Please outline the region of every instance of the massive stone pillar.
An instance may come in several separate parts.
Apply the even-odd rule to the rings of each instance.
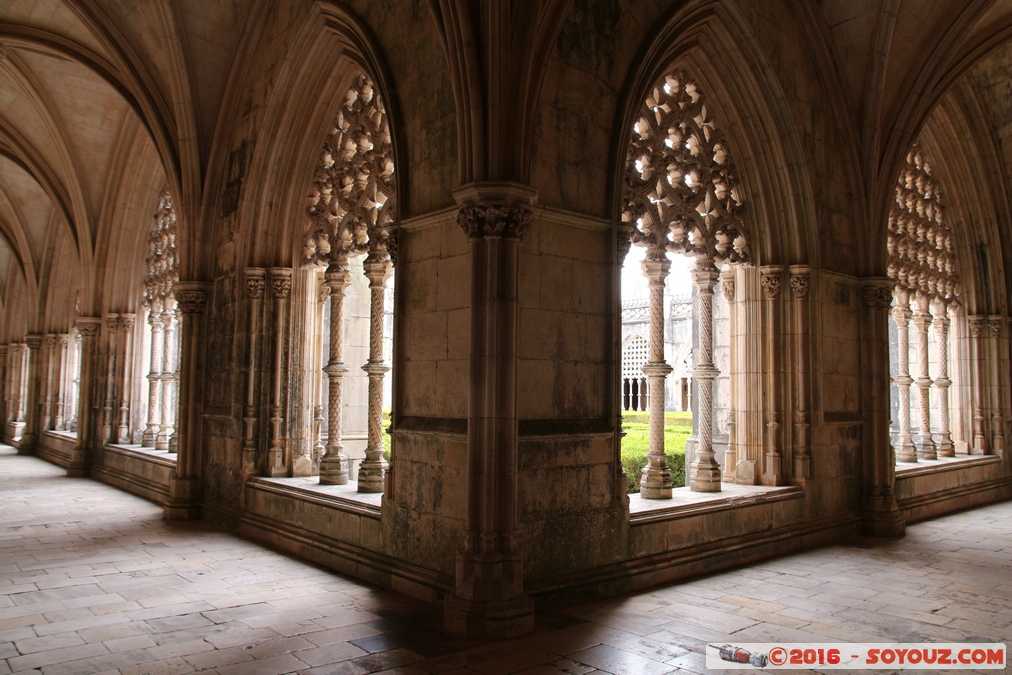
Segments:
[[[57,337],[53,332],[45,336],[44,343],[44,366],[41,370],[42,381],[40,395],[40,415],[39,434],[42,435],[44,431],[52,429],[53,420],[55,416],[55,394],[58,390],[58,371],[59,367]]]
[[[370,315],[369,360],[363,367],[369,378],[368,421],[368,436],[365,458],[360,465],[358,477],[358,491],[375,493],[384,491],[384,477],[388,463],[383,459],[382,427],[383,378],[389,368],[384,361],[383,350],[383,330],[386,283],[392,273],[392,264],[388,256],[371,253],[364,263],[365,276],[369,279],[371,296]]]
[[[917,449],[912,441],[910,422],[910,385],[914,382],[909,373],[909,322],[912,314],[909,308],[909,292],[898,287],[895,292],[895,304],[892,314],[897,330],[897,376],[895,380],[898,396],[898,405],[899,429],[897,455],[900,462],[917,462]]]
[[[898,536],[904,534],[905,522],[894,495],[895,459],[889,436],[889,379],[888,314],[891,298],[890,287],[883,285],[870,285],[862,288],[861,357],[864,429],[862,468],[862,511],[863,529],[866,534],[877,536]]]
[[[117,375],[117,355],[119,320],[118,314],[111,313],[105,315],[106,337],[105,341],[104,396],[100,432],[101,443],[107,443],[113,440],[112,431],[114,424],[114,408],[119,409],[115,404]]]
[[[350,281],[350,273],[346,258],[340,257],[330,263],[325,274],[325,279],[330,291],[331,303],[329,333],[329,359],[324,371],[328,377],[328,437],[325,454],[320,463],[320,484],[347,484],[349,480],[348,459],[344,452],[341,440],[343,405],[343,376],[349,371],[344,365],[344,309],[345,293]]]
[[[650,429],[647,465],[643,468],[640,483],[640,496],[646,499],[671,499],[673,482],[664,445],[666,378],[673,369],[664,359],[664,291],[671,264],[665,249],[660,247],[651,247],[642,263],[643,273],[649,283],[649,361],[641,368],[649,380],[649,417]]]
[[[75,412],[77,440],[67,470],[67,476],[80,477],[89,475],[91,469],[93,445],[101,440],[96,437],[100,430],[99,404],[104,394],[96,377],[98,362],[98,342],[102,321],[99,317],[80,317],[75,323],[80,339],[78,354],[79,370]]]
[[[789,269],[791,290],[794,297],[792,318],[794,322],[793,330],[794,378],[794,481],[801,482],[811,477],[810,396],[810,384],[812,377],[810,352],[811,348],[811,335],[809,323],[809,297],[811,268],[804,265],[791,265]]]
[[[28,349],[26,343],[16,343],[11,345],[12,362],[11,367],[11,429],[10,438],[20,441],[25,425],[25,380],[27,372],[26,361]]]
[[[698,293],[698,353],[692,374],[697,382],[699,397],[696,409],[699,418],[696,457],[690,469],[690,487],[693,491],[710,492],[719,492],[721,488],[720,468],[716,460],[712,444],[713,383],[718,374],[713,362],[713,313],[712,309],[713,291],[719,277],[719,273],[712,260],[703,259],[698,261],[692,272],[692,277]]]
[[[948,303],[944,301],[936,301],[933,305],[936,346],[937,376],[934,380],[938,398],[938,434],[937,455],[943,457],[954,457],[954,445],[951,438],[950,421],[949,388],[953,382],[949,379],[949,340],[950,320],[948,314]]]
[[[525,592],[522,552],[519,537],[518,478],[517,365],[518,331],[518,274],[520,242],[530,226],[536,191],[519,183],[469,183],[456,189],[454,195],[461,207],[457,218],[471,245],[471,305],[470,364],[467,437],[467,505],[463,548],[456,557],[454,592],[445,606],[445,625],[448,630],[465,636],[498,639],[524,634],[533,629],[533,602]]]
[[[164,506],[164,518],[171,520],[199,519],[202,499],[201,480],[202,461],[201,452],[201,420],[203,373],[202,355],[203,321],[210,283],[192,282],[176,282],[175,295],[182,318],[180,329],[180,355],[178,391],[178,408],[175,431],[178,438],[177,465],[169,486],[169,495]]]

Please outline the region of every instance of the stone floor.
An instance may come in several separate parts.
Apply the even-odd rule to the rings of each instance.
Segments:
[[[152,504],[91,480],[66,478],[59,468],[0,446],[0,675],[11,672],[161,674],[204,672],[244,675],[298,673],[346,675],[373,672],[413,674],[602,673],[650,675],[679,671],[705,673],[703,649],[706,642],[911,642],[1012,642],[1012,501],[912,526],[900,541],[858,540],[646,592],[540,615],[536,634],[514,642],[480,643],[452,639],[437,633],[438,613],[426,605],[327,572],[201,525],[166,523]]]

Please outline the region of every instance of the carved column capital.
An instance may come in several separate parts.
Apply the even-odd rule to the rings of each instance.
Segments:
[[[324,275],[326,285],[330,290],[330,294],[343,293],[344,289],[350,284],[351,278],[350,270],[348,266],[346,258],[340,258],[331,262]]]
[[[719,271],[714,265],[712,260],[706,259],[699,259],[691,271],[691,277],[699,292],[705,294],[712,295],[714,289],[719,279]]]
[[[454,197],[460,206],[457,221],[469,239],[475,239],[487,237],[522,240],[530,226],[533,218],[532,205],[536,203],[538,193],[533,188],[519,183],[490,181],[469,183],[454,189]]]
[[[102,320],[98,317],[79,317],[75,322],[75,326],[82,338],[93,338],[98,336]]]
[[[55,349],[57,342],[57,334],[46,334],[45,338],[45,342],[47,350],[52,351]]]
[[[861,290],[862,305],[867,308],[882,309],[888,309],[892,301],[892,291],[890,287],[886,286],[864,286]]]
[[[791,290],[795,298],[800,299],[806,299],[809,293],[811,282],[811,267],[806,265],[791,265],[789,268],[790,278],[789,282]]]
[[[776,298],[781,290],[783,273],[783,267],[779,265],[767,265],[760,267],[761,285],[765,297],[771,300]]]
[[[973,315],[967,317],[970,333],[972,337],[980,337],[982,334],[984,322],[984,317],[979,315]]]
[[[458,223],[469,239],[475,239],[487,237],[508,238],[521,240],[529,228],[532,220],[532,212],[529,206],[508,206],[478,205],[461,207],[458,216]]]
[[[104,319],[107,331],[111,334],[115,334],[119,326],[119,318],[118,314],[105,314]]]
[[[136,319],[136,315],[131,313],[132,314],[119,314],[119,324],[122,329],[129,331],[134,329]]]
[[[8,346],[6,345],[0,345],[0,359],[4,358],[7,356],[8,350]]]
[[[174,287],[174,294],[179,311],[183,314],[203,314],[205,310],[208,294],[211,284],[205,282],[189,281],[187,282],[177,282]]]
[[[246,290],[248,298],[253,299],[259,299],[262,295],[266,284],[265,280],[266,272],[265,268],[248,268],[245,270],[246,284]]]
[[[287,298],[291,290],[292,284],[292,276],[293,270],[290,268],[270,268],[271,289],[276,300],[283,300]]]
[[[61,334],[58,334],[57,337],[58,342],[61,349],[66,349],[69,345],[69,335],[65,333]]]
[[[987,316],[987,323],[989,332],[992,337],[1000,337],[1005,320],[1004,316],[996,315]]]

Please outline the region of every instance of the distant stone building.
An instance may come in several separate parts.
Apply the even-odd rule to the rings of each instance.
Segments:
[[[692,360],[691,356],[693,312],[691,292],[673,293],[669,290],[665,294],[665,360],[676,368],[666,380],[666,410],[686,411],[690,409],[690,387]],[[642,371],[649,358],[649,303],[645,296],[622,301],[622,406],[624,410],[646,410],[646,378]]]

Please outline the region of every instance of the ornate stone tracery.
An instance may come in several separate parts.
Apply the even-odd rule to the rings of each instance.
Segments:
[[[890,210],[888,233],[888,275],[897,285],[913,293],[948,302],[957,299],[958,279],[951,229],[946,222],[938,182],[931,176],[931,167],[919,145],[914,144],[901,171],[895,190],[895,200]]]
[[[308,211],[313,226],[304,248],[306,264],[325,265],[338,259],[379,249],[387,253],[393,228],[392,217],[395,192],[393,151],[388,119],[383,102],[371,80],[364,73],[356,77],[348,91],[344,103],[335,115],[331,131],[324,139],[320,162],[314,175]]]
[[[632,140],[627,152],[622,220],[631,226],[633,243],[645,245],[654,250],[680,252],[715,262],[749,262],[751,258],[747,234],[741,220],[745,209],[728,145],[715,125],[703,95],[685,70],[676,69],[667,74],[649,92],[634,124]]]
[[[167,189],[163,189],[159,197],[159,201],[154,217],[154,222],[148,238],[148,254],[146,260],[147,272],[145,282],[145,302],[149,305],[172,294],[173,285],[178,281],[179,260],[178,262],[176,217],[171,196]]]

